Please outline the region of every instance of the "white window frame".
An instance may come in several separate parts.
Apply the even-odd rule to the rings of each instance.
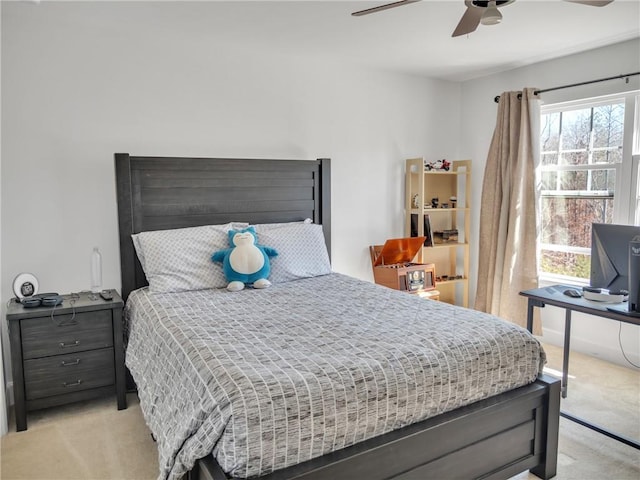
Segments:
[[[549,168],[538,163],[537,179],[541,178],[541,172],[550,170],[557,171],[567,170],[574,171],[584,169],[610,169],[615,170],[615,192],[613,200],[613,223],[640,225],[640,90],[591,98],[540,106],[540,116],[552,113],[563,112],[600,106],[617,102],[624,102],[625,108],[623,143],[623,154],[621,163],[590,165],[586,166],[576,165],[560,165]],[[540,283],[558,283],[582,285],[588,285],[588,280],[543,272],[538,261],[538,273]],[[540,244],[538,250],[570,251],[575,253],[590,254],[590,249],[572,246]]]

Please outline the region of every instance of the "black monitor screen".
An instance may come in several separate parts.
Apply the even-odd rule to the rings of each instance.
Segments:
[[[640,226],[593,223],[592,228],[591,259],[590,286],[600,288],[605,288],[611,291],[628,290],[629,264],[629,244],[634,237],[640,234]]]

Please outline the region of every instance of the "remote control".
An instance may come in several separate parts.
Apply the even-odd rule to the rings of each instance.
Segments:
[[[109,301],[113,299],[113,295],[112,295],[111,291],[107,290],[103,290],[100,292],[100,296],[106,301]]]

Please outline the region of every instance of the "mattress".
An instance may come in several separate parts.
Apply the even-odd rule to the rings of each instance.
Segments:
[[[137,385],[142,413],[159,446],[160,479],[177,479],[193,467],[196,460],[212,453],[224,471],[235,477],[248,478],[290,466],[535,381],[546,359],[538,341],[526,330],[487,314],[421,298],[339,274],[333,274],[279,284],[263,290],[248,289],[232,293],[222,289],[152,295],[145,287],[130,294],[126,307],[126,363]]]

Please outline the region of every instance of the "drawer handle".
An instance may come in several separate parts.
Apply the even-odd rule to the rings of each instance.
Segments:
[[[61,327],[74,326],[78,325],[78,321],[76,320],[72,317],[72,318],[68,320],[64,320],[60,322],[59,323],[54,320],[54,322],[57,327]]]
[[[63,382],[63,385],[66,389],[66,387],[73,387],[78,386],[83,382],[81,381],[83,380],[79,379],[75,382],[67,383],[68,382]]]
[[[77,339],[75,342],[71,343],[60,342],[59,345],[60,348],[66,348],[75,347],[79,345],[80,343]]]
[[[81,359],[79,358],[78,358],[71,362],[61,361],[61,366],[65,367],[66,366],[70,366],[77,365],[79,364]]]

